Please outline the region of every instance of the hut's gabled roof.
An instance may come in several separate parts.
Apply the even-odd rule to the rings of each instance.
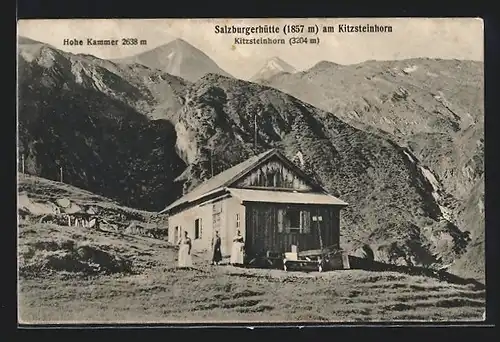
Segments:
[[[200,184],[191,191],[175,201],[158,213],[160,214],[168,212],[177,207],[187,205],[191,202],[198,200],[212,193],[220,191],[229,186],[260,165],[274,156],[278,157],[282,161],[293,169],[314,187],[326,192],[321,186],[308,177],[296,166],[276,149],[272,149],[252,157],[222,172]]]

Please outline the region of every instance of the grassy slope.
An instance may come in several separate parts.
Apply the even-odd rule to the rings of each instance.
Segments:
[[[328,321],[453,320],[480,320],[484,309],[484,292],[415,277],[407,277],[392,273],[379,274],[362,271],[348,271],[344,273],[330,274],[323,278],[311,278],[287,276],[281,278],[252,277],[226,274],[222,271],[207,272],[166,269],[161,272],[151,272],[147,276],[143,274],[123,277],[105,277],[81,279],[71,278],[32,279],[23,281],[21,285],[21,320],[25,322],[94,322],[99,323],[114,322],[263,321]]]
[[[209,266],[204,255],[194,255],[195,270],[177,270],[175,266],[177,256],[175,248],[160,240],[124,234],[116,231],[92,231],[87,229],[21,221],[19,228],[19,262],[22,272],[20,277],[19,318],[22,323],[53,322],[168,322],[183,321],[309,321],[410,320],[469,320],[480,319],[485,305],[485,291],[471,286],[458,285],[420,276],[412,276],[391,272],[373,272],[354,270],[310,274],[272,270],[243,270],[225,266],[217,268]],[[63,184],[30,177],[28,181],[22,180],[20,186],[39,201],[62,196],[76,200],[92,202],[118,210],[125,209],[104,198]],[[91,272],[87,268],[74,273],[75,261],[100,264],[102,270]],[[119,259],[125,260],[130,267],[113,269],[108,266]],[[35,181],[39,186],[28,188]]]
[[[484,291],[437,281],[433,279],[387,272],[381,273],[355,270],[325,273],[320,276],[287,273],[283,271],[255,270],[236,271],[231,267],[210,268],[197,265],[197,270],[177,270],[173,268],[174,256],[166,250],[150,246],[145,250],[153,250],[157,260],[163,257],[164,263],[133,275],[111,275],[85,278],[58,274],[47,278],[21,279],[20,317],[23,322],[145,322],[228,321],[374,321],[397,320],[479,320],[485,307]],[[141,246],[138,241],[128,246]]]
[[[19,174],[18,191],[18,207],[24,213],[28,213],[28,221],[33,222],[37,221],[45,214],[51,214],[56,200],[65,198],[70,200],[72,204],[77,206],[84,210],[87,208],[92,208],[98,211],[100,217],[110,223],[119,228],[128,225],[130,220],[149,221],[154,218],[153,213],[123,206],[114,201],[107,198],[79,188],[63,183],[54,181],[39,177],[27,175]]]

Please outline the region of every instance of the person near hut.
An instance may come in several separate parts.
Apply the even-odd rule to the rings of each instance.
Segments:
[[[218,264],[222,261],[221,244],[221,239],[218,231],[215,231],[215,235],[212,240],[212,246],[213,250],[212,259],[212,265],[220,265]]]
[[[183,268],[193,267],[192,266],[192,257],[191,253],[192,243],[187,231],[184,231],[184,237],[180,238],[178,242],[179,247],[178,258],[178,267]]]
[[[233,239],[233,243],[231,255],[231,259],[230,263],[233,265],[241,265],[243,264],[244,252],[244,240],[242,235],[241,234],[240,230],[237,230],[236,234]]]

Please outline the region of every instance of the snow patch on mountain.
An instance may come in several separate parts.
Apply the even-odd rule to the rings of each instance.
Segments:
[[[42,48],[40,52],[40,55],[37,60],[37,63],[41,66],[45,68],[51,68],[54,66],[56,59],[55,53],[53,50],[46,48]]]
[[[419,161],[410,152],[403,148],[403,153],[410,162],[415,165],[422,175],[432,188],[432,192],[431,194],[440,210],[442,218],[448,221],[452,222],[453,212],[454,211],[442,205],[444,198],[445,200],[446,195],[441,184],[432,171],[425,166],[419,165]]]
[[[403,150],[404,154],[407,156],[410,161],[410,162],[415,163],[416,163],[416,160],[405,150]]]
[[[437,196],[439,197],[440,196],[436,193],[438,192],[440,188],[438,180],[436,178],[432,172],[425,167],[421,166],[420,167],[422,173],[429,182],[433,188],[436,195]]]
[[[266,66],[270,69],[274,69],[280,71],[286,71],[284,66],[279,64],[276,60],[273,59],[268,62]]]
[[[422,174],[427,180],[432,187],[433,188],[432,195],[436,201],[436,202],[440,209],[442,217],[448,221],[452,221],[452,210],[447,208],[440,203],[442,198],[441,194],[442,190],[441,186],[439,182],[436,178],[432,171],[423,166],[420,166],[420,171],[421,169]]]
[[[417,70],[418,68],[418,66],[414,65],[407,67],[403,69],[403,71],[405,74],[409,74]]]
[[[260,80],[264,80],[283,72],[288,73],[295,73],[296,69],[289,64],[278,57],[273,57],[265,62],[263,67],[250,79],[254,81]]]

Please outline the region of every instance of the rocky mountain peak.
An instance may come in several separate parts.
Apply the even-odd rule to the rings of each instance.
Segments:
[[[295,73],[296,69],[292,66],[280,58],[275,56],[266,61],[259,71],[249,80],[254,81],[261,81],[266,80],[273,76],[277,74],[284,73]]]
[[[205,53],[182,39],[178,38],[168,43],[139,54],[119,60],[119,62],[124,64],[137,63],[145,65],[153,69],[158,69],[170,74],[183,78],[191,82],[195,82],[208,73],[213,73],[231,77],[231,75],[222,69]]]

